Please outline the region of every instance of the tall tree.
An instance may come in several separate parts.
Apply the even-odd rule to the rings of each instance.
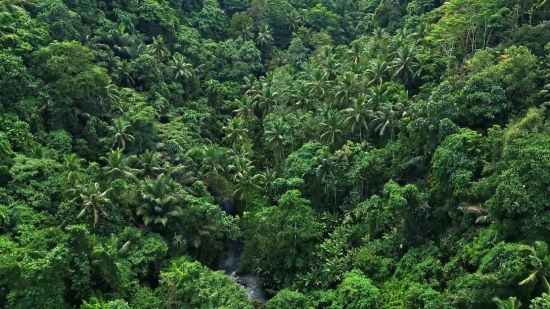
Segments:
[[[125,133],[130,126],[126,121],[121,118],[118,118],[114,120],[114,124],[110,128],[111,132],[114,133],[114,141],[112,145],[113,146],[117,145],[118,149],[125,149],[126,143],[129,142],[135,142],[135,138],[131,135],[129,133]]]
[[[550,256],[548,253],[548,246],[545,242],[541,241],[535,241],[534,246],[522,245],[520,250],[527,253],[530,259],[530,263],[532,267],[532,271],[530,275],[525,279],[518,284],[523,285],[530,283],[537,282],[535,281],[540,280],[543,286],[544,291],[548,294],[550,294],[550,285],[546,277],[550,275],[549,273],[550,267]]]
[[[369,104],[365,95],[359,94],[357,97],[352,99],[352,105],[348,108],[343,111],[348,115],[345,121],[346,125],[351,123],[351,130],[353,131],[356,125],[359,130],[360,141],[363,142],[363,137],[362,132],[363,128],[368,131],[368,119],[373,113],[372,109],[371,109]]]
[[[78,218],[82,217],[86,212],[87,210],[91,210],[94,216],[94,225],[96,224],[100,216],[103,216],[107,218],[107,213],[103,210],[102,205],[110,202],[110,199],[106,197],[112,189],[110,188],[104,191],[102,191],[100,186],[98,182],[85,186],[82,193],[80,193],[80,198],[82,202],[83,207],[81,211],[78,216]]]
[[[154,56],[158,61],[161,61],[168,57],[170,53],[168,49],[165,45],[163,37],[161,35],[157,35],[159,36],[153,38],[153,42],[151,44],[147,45],[147,52],[148,52]]]
[[[179,194],[179,187],[170,177],[162,173],[156,180],[146,179],[142,182],[141,189],[142,204],[137,209],[137,214],[142,217],[145,225],[147,226],[151,224],[161,224],[165,228],[171,217],[172,218],[177,218],[183,214],[183,199],[181,194]]]

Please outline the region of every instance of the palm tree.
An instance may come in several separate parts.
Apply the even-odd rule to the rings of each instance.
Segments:
[[[534,246],[523,245],[520,247],[520,251],[525,252],[529,254],[530,262],[533,269],[531,274],[525,279],[518,284],[522,285],[530,283],[541,280],[545,293],[550,294],[550,285],[546,278],[549,274],[550,268],[550,256],[548,253],[548,246],[545,242],[541,241],[536,241]]]
[[[224,171],[223,167],[220,164],[220,160],[223,154],[220,149],[220,148],[214,145],[208,145],[202,147],[200,151],[202,158],[202,164],[200,170],[204,175],[208,176],[217,175],[220,171]]]
[[[125,60],[123,60],[117,63],[117,71],[116,71],[118,79],[121,85],[130,87],[134,85],[134,80],[130,73],[131,71],[130,63]]]
[[[256,103],[247,96],[243,96],[240,100],[235,100],[237,104],[238,108],[234,111],[239,119],[242,120],[243,124],[245,128],[248,128],[251,122],[255,119],[256,119],[255,112]]]
[[[394,139],[395,131],[394,133],[396,122],[404,113],[402,104],[399,103],[392,107],[385,106],[381,106],[379,110],[375,112],[374,116],[374,120],[372,120],[371,125],[375,127],[375,132],[379,132],[379,135],[382,136],[387,132],[389,132],[391,141],[395,140]]]
[[[271,145],[275,152],[278,153],[278,160],[282,165],[284,158],[284,139],[283,135],[284,129],[284,124],[281,118],[277,118],[277,121],[269,122],[266,127],[264,133],[267,143]]]
[[[155,224],[160,224],[164,227],[166,226],[170,218],[178,217],[183,215],[183,208],[182,210],[183,199],[182,195],[178,194],[179,188],[177,184],[169,177],[162,173],[156,180],[146,179],[142,182],[141,189],[142,204],[137,209],[136,214],[143,217],[144,224],[147,226],[152,223]]]
[[[309,100],[310,95],[309,91],[305,83],[302,82],[297,85],[294,96],[293,95],[294,101],[294,105],[298,108],[307,111],[311,109],[311,103],[310,98]]]
[[[334,57],[333,47],[329,45],[324,45],[320,51],[319,56],[320,59],[326,62],[329,59]]]
[[[405,85],[414,79],[416,75],[415,71],[419,66],[415,59],[416,53],[414,47],[407,45],[397,50],[396,56],[392,63],[394,68],[394,72],[393,77],[397,77],[401,79]]]
[[[340,106],[347,107],[349,104],[349,100],[355,87],[354,82],[356,79],[356,75],[351,72],[347,72],[339,78],[338,83],[336,87],[336,99]]]
[[[405,28],[398,29],[396,32],[395,38],[396,42],[396,48],[400,48],[407,45],[411,43],[415,37],[415,33],[405,27]]]
[[[84,159],[78,158],[76,154],[70,154],[62,156],[64,160],[63,167],[64,169],[67,174],[67,181],[72,182],[75,178],[76,173],[77,173],[82,170],[81,164],[85,163],[87,161]]]
[[[37,159],[51,159],[54,154],[54,152],[52,150],[42,146],[39,144],[37,144],[33,146],[31,150],[31,157]]]
[[[239,156],[234,158],[234,163],[228,166],[228,170],[233,173],[233,180],[235,180],[239,177],[241,177],[238,175],[245,173],[250,172],[255,168],[252,164],[254,162],[249,160],[245,157],[243,156]]]
[[[121,100],[119,96],[119,94],[118,87],[112,83],[109,82],[102,87],[99,96],[98,101],[97,101],[99,106],[111,106],[115,105]]]
[[[252,175],[252,173],[248,171],[244,172],[236,175],[235,181],[237,185],[236,189],[233,193],[234,196],[241,200],[245,200],[245,208],[247,205],[248,195],[252,189],[257,189],[261,190],[261,187],[257,185],[257,183],[261,176],[260,174]]]
[[[375,59],[371,60],[368,68],[365,73],[368,77],[370,81],[368,85],[370,85],[376,82],[381,86],[386,79],[389,71],[389,67],[387,63],[384,58],[379,56]]]
[[[137,170],[130,167],[135,160],[135,156],[125,156],[122,149],[115,150],[111,150],[107,155],[100,158],[108,164],[103,168],[105,173],[108,177],[108,183],[120,178],[130,180],[137,181],[135,174]]]
[[[269,199],[271,204],[273,201],[273,194],[272,190],[273,184],[278,177],[276,171],[266,168],[266,170],[259,175],[261,175],[259,179],[259,184],[261,187],[264,194],[266,194]]]
[[[265,86],[267,87],[264,87],[261,93],[257,96],[259,104],[259,106],[263,112],[263,113],[264,118],[267,114],[269,114],[273,106],[275,106],[277,102],[278,98],[278,92],[271,90],[273,89],[269,86]]]
[[[180,78],[180,77],[184,79],[185,80],[189,79],[193,76],[194,72],[193,66],[189,63],[187,63],[182,55],[178,53],[176,53],[172,58],[171,67],[176,73],[176,79]]]
[[[125,132],[130,126],[128,123],[121,118],[118,118],[114,120],[114,125],[110,127],[111,132],[114,133],[114,141],[112,145],[112,147],[116,144],[119,150],[120,149],[125,149],[126,143],[129,142],[135,142],[135,138],[131,135]]]
[[[123,47],[125,52],[130,58],[135,59],[144,54],[147,52],[148,48],[145,44],[141,43],[137,44],[130,46]]]
[[[112,49],[120,53],[124,51],[126,46],[132,45],[135,41],[134,37],[129,34],[125,32],[125,26],[121,22],[118,27],[109,31],[105,39]]]
[[[126,242],[119,249],[118,246],[119,240],[117,236],[112,233],[110,238],[104,242],[100,242],[95,236],[92,236],[93,249],[91,254],[92,264],[98,268],[104,280],[106,280],[110,285],[116,289],[120,288],[121,278],[121,272],[118,260],[120,256],[127,252],[131,244],[131,240]]]
[[[337,71],[339,69],[340,65],[333,57],[331,57],[325,61],[324,66],[324,75],[326,76],[327,80],[332,81],[336,79]]]
[[[231,148],[227,150],[227,152],[230,156],[229,155],[229,159],[234,161],[238,158],[240,157],[244,158],[248,161],[251,161],[247,159],[252,153],[249,146],[242,144],[234,144]]]
[[[288,28],[290,31],[294,31],[298,29],[302,23],[302,19],[298,11],[294,10],[293,10],[290,15],[289,18],[289,23]]]
[[[263,24],[262,26],[261,24],[256,40],[256,44],[262,47],[270,45],[273,41],[273,38],[271,34],[271,30],[270,30],[268,25],[267,24]]]
[[[147,149],[144,153],[138,156],[138,165],[141,169],[140,168],[140,173],[144,176],[153,178],[157,177],[161,173],[167,172],[165,171],[167,170],[159,166],[160,160],[162,156],[159,152],[152,152]]]
[[[231,144],[240,143],[244,143],[247,137],[248,131],[245,127],[245,122],[238,118],[234,118],[229,121],[227,125],[221,129],[226,132],[226,136],[222,140]]]
[[[352,42],[350,50],[348,51],[348,55],[350,56],[353,63],[359,63],[361,56],[365,49],[365,45],[362,40],[357,40],[353,42]]]
[[[356,125],[358,126],[359,130],[360,142],[363,142],[362,135],[362,129],[365,128],[368,132],[368,119],[373,112],[369,105],[365,95],[360,94],[352,100],[352,106],[343,111],[349,116],[345,119],[344,123],[348,124],[351,123],[352,125],[351,130],[353,131]]]
[[[492,300],[497,306],[498,309],[519,309],[521,305],[521,303],[515,298],[517,297],[511,297],[505,300],[502,300],[495,296]]]
[[[103,210],[102,205],[110,202],[110,199],[107,198],[108,193],[113,189],[110,188],[105,191],[101,190],[99,183],[95,182],[94,184],[90,184],[82,189],[84,192],[80,193],[80,198],[82,201],[83,208],[77,217],[80,218],[90,208],[94,215],[94,225],[96,224],[100,216],[108,217],[105,211]]]
[[[250,95],[250,96],[254,95],[256,91],[258,86],[258,82],[254,74],[251,73],[247,76],[243,77],[245,83],[242,87],[245,91],[245,95]]]
[[[324,95],[325,91],[325,89],[328,83],[326,80],[326,76],[322,69],[320,68],[316,68],[310,75],[310,81],[307,85],[311,94]]]
[[[169,56],[169,51],[166,46],[165,46],[163,37],[161,35],[157,35],[159,36],[153,38],[153,42],[151,44],[147,45],[147,52],[148,52],[154,56],[158,61],[162,61],[164,59]]]
[[[243,24],[241,25],[241,29],[236,31],[235,33],[238,37],[238,38],[243,40],[244,41],[252,40],[254,37],[254,36],[251,25],[247,25]]]
[[[336,146],[336,145],[341,139],[343,135],[343,131],[340,129],[340,125],[341,121],[338,113],[334,112],[329,112],[328,119],[324,122],[320,124],[324,132],[320,137],[323,140],[327,140],[332,146]]]
[[[368,95],[368,100],[369,104],[373,110],[378,110],[379,106],[388,103],[389,99],[389,92],[384,84],[380,85],[379,85],[372,87],[371,86],[368,90],[369,94]]]
[[[328,151],[324,151],[320,156],[316,158],[317,160],[317,166],[315,170],[317,178],[320,178],[320,182],[325,185],[325,194],[328,200],[328,190],[331,180],[334,180],[335,177],[332,171],[335,163],[335,159]]]

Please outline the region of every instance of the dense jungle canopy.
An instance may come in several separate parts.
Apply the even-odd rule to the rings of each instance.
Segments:
[[[550,115],[550,0],[300,0],[0,0],[0,307],[8,309],[248,309],[262,307],[269,309],[539,309],[550,308]],[[216,266],[232,244],[243,244],[237,274],[260,277],[268,302],[251,299],[237,281]]]

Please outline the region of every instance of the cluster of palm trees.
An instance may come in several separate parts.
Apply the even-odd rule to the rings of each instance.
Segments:
[[[254,30],[252,25],[243,24],[240,29],[236,31],[235,35],[236,34],[238,38],[244,41],[252,40],[261,48],[267,47],[273,43],[274,39],[273,39],[271,30],[267,24],[264,24],[259,27],[258,32],[254,40]]]
[[[182,187],[170,177],[171,169],[161,166],[162,154],[147,150],[138,156],[125,154],[126,145],[135,142],[135,138],[127,132],[130,126],[124,119],[119,118],[114,120],[111,129],[113,136],[112,148],[100,159],[106,163],[102,168],[102,179],[92,179],[83,169],[84,159],[79,158],[74,154],[65,155],[63,167],[66,175],[65,180],[71,187],[68,191],[69,196],[74,196],[73,200],[79,200],[82,204],[82,209],[79,214],[79,218],[88,212],[92,211],[94,225],[98,222],[100,217],[108,218],[107,212],[103,209],[105,205],[111,203],[109,196],[113,189],[110,185],[117,180],[123,180],[128,183],[140,183],[140,192],[141,204],[137,209],[136,214],[142,218],[145,225],[165,226],[170,218],[182,215],[183,203],[181,196]]]

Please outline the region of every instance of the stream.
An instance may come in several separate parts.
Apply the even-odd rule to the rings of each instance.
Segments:
[[[221,256],[216,266],[217,270],[221,270],[225,271],[226,275],[234,280],[239,284],[241,288],[245,290],[249,299],[259,302],[263,306],[267,301],[261,280],[258,276],[249,274],[241,275],[237,275],[236,273],[239,268],[241,261],[241,257],[243,249],[243,245],[241,241],[230,241],[228,247]],[[219,205],[228,215],[235,215],[233,211],[233,205],[226,202]]]

